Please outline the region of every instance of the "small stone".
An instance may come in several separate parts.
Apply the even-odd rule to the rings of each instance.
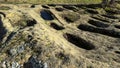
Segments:
[[[10,55],[13,56],[17,54],[17,53],[16,49],[10,49],[9,52]]]
[[[44,63],[44,68],[48,68],[48,67],[47,63]]]
[[[29,58],[28,62],[24,64],[24,67],[26,68],[30,67],[28,68],[48,68],[47,65],[47,63],[42,63],[42,62],[37,60],[35,56],[34,58],[33,56]]]
[[[12,68],[20,68],[20,65],[16,62],[12,62]]]
[[[3,61],[2,66],[4,68],[10,68],[10,63],[6,61]]]
[[[24,46],[19,46],[17,50],[18,53],[20,53],[24,52]]]
[[[3,68],[6,68],[6,62],[4,61],[2,65]]]

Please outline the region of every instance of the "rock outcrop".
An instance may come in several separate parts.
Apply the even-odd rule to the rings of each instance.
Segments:
[[[118,8],[115,8],[115,12],[113,12],[114,10],[103,9],[101,6],[97,5],[49,5],[42,5],[20,4],[15,4],[17,5],[9,4],[1,4],[0,7],[5,7],[1,9],[0,10],[0,68],[119,68],[120,66],[120,16],[120,12]]]

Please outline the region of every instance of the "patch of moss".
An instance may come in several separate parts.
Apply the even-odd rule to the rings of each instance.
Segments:
[[[106,14],[105,10],[102,8],[98,8],[95,10],[97,10],[99,14]]]
[[[7,6],[0,6],[0,10],[10,10],[11,8]]]
[[[22,28],[26,26],[27,24],[26,20],[20,20],[16,25]]]
[[[120,14],[119,10],[117,8],[109,7],[105,7],[105,11],[112,14]]]
[[[7,54],[4,53],[0,54],[0,61],[5,60],[3,59],[7,56],[5,55]]]
[[[23,28],[27,27],[28,26],[33,26],[37,23],[36,20],[33,19],[26,16],[23,16],[23,18],[17,22],[13,24],[14,27]]]
[[[80,17],[78,13],[74,12],[66,12],[68,13],[63,13],[62,16],[67,22],[74,22],[78,20],[79,18],[80,20]]]
[[[108,11],[113,10],[109,7],[105,7],[105,10]]]
[[[116,8],[120,10],[120,4],[118,4],[117,3]]]
[[[56,54],[56,57],[66,62],[68,62],[70,58],[68,57],[70,56],[63,54],[65,53],[59,52],[61,53]]]

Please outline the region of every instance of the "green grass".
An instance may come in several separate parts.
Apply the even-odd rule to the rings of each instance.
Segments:
[[[101,3],[101,0],[25,0],[27,1],[21,0],[16,1],[18,0],[10,0],[7,2],[3,2],[6,3],[15,3],[13,4],[18,3],[26,3],[39,4],[62,4],[60,3],[65,4],[69,4],[67,3],[72,4],[83,4],[96,3]]]
[[[10,7],[6,6],[0,6],[0,10],[7,10],[12,9]]]

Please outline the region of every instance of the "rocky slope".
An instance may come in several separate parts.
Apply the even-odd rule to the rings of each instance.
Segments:
[[[120,66],[120,16],[120,12],[119,7],[109,8],[102,9],[100,5],[55,5],[51,4],[47,5],[41,5],[19,4],[15,5],[9,4],[1,4],[0,7],[0,60],[0,68],[119,68]]]

